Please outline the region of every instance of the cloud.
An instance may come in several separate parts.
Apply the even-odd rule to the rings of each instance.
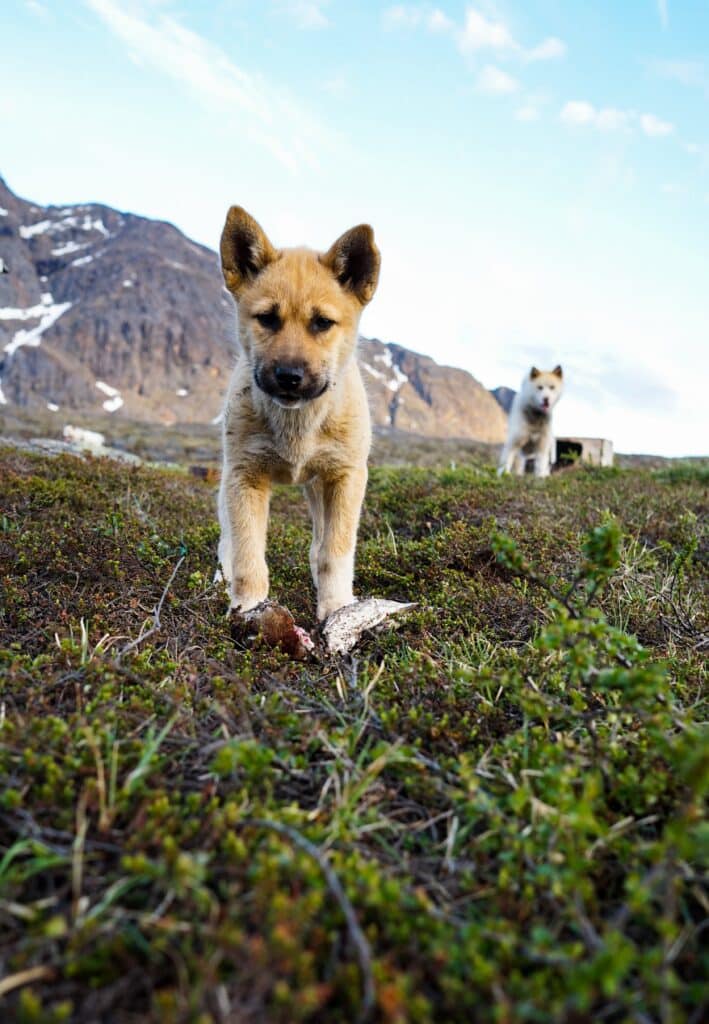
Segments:
[[[317,29],[327,27],[330,23],[322,9],[329,4],[329,0],[277,0],[277,9],[293,20],[300,29]]]
[[[457,26],[451,18],[438,8],[425,4],[396,4],[384,10],[383,19],[386,27],[412,29],[423,27],[429,30],[449,33],[455,39],[459,49],[466,56],[473,57],[490,50],[500,58],[513,58],[522,62],[532,62],[556,59],[565,55],[567,50],[565,43],[556,37],[550,37],[533,47],[527,49],[517,41],[504,21],[489,17],[474,7],[468,6],[461,26]]]
[[[533,122],[539,120],[540,116],[540,112],[537,106],[531,102],[526,102],[516,110],[515,115],[516,119],[525,122]]]
[[[659,17],[663,28],[667,28],[669,24],[669,19],[668,0],[657,0],[657,8]]]
[[[566,44],[561,40],[556,37],[549,37],[540,44],[526,52],[526,60],[531,62],[560,58],[566,55],[567,49]]]
[[[86,0],[87,5],[98,15],[110,31],[126,46],[129,55],[136,63],[156,70],[188,90],[212,112],[216,107],[239,119],[240,127],[290,169],[295,170],[303,164],[313,166],[314,141],[322,135],[313,120],[284,93],[280,92],[262,77],[243,70],[231,61],[223,51],[167,14],[158,13],[152,21],[127,11],[115,0]]]
[[[453,30],[454,22],[440,9],[426,5],[412,5],[398,4],[386,9],[383,13],[383,20],[386,28],[399,28],[412,29],[423,27],[433,32],[447,32]]]
[[[612,107],[597,108],[588,101],[570,101],[565,103],[560,112],[560,119],[567,124],[592,127],[601,131],[609,131],[628,130],[637,123],[644,134],[650,137],[664,137],[674,132],[674,126],[652,114],[643,114],[639,116],[632,110],[624,110]]]
[[[492,65],[486,65],[479,73],[476,80],[476,85],[479,91],[493,95],[507,95],[516,92],[520,86],[516,79],[499,68]]]
[[[503,22],[490,20],[474,8],[469,7],[466,12],[464,25],[459,37],[459,46],[463,52],[468,53],[486,49],[500,51],[519,52],[521,48]]]
[[[653,60],[647,63],[653,73],[662,78],[674,81],[688,87],[705,88],[709,86],[709,73],[705,64],[698,60]]]
[[[556,37],[550,37],[533,47],[528,49],[521,45],[514,37],[507,25],[501,20],[492,20],[473,7],[468,7],[462,29],[458,35],[458,46],[464,54],[476,54],[485,50],[494,50],[498,55],[514,57],[525,62],[541,61],[563,57],[567,49],[565,43]]]
[[[644,114],[640,116],[640,126],[645,135],[652,137],[664,137],[672,134],[674,130],[674,126],[669,122],[664,121],[652,114]]]

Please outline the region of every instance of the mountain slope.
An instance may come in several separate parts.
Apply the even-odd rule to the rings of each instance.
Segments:
[[[51,409],[61,416],[71,409],[166,424],[208,422],[218,416],[234,356],[235,316],[233,302],[223,288],[216,253],[187,239],[175,226],[93,204],[40,207],[15,195],[0,177],[0,256],[10,271],[0,276],[0,404],[13,404],[30,410]],[[459,437],[495,443],[504,439],[506,417],[491,395],[467,372],[439,366],[431,359],[396,345],[362,339],[360,355],[375,425],[436,437]]]

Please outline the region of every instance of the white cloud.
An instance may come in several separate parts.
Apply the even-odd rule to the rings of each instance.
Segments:
[[[534,103],[528,102],[518,108],[515,113],[515,117],[519,120],[525,122],[533,122],[539,120],[540,116],[540,112],[537,106]]]
[[[648,63],[649,68],[659,77],[674,81],[688,87],[709,87],[709,73],[705,64],[698,60],[653,60]]]
[[[566,44],[561,40],[556,37],[549,37],[540,44],[530,50],[526,54],[526,59],[531,62],[560,58],[566,55],[567,49]]]
[[[457,27],[454,21],[441,10],[426,4],[411,5],[405,4],[396,4],[384,10],[383,19],[386,27],[412,29],[423,27],[431,31],[445,32],[454,37],[461,52],[467,56],[475,56],[485,51],[493,51],[499,58],[510,57],[525,62],[533,62],[559,58],[566,54],[566,44],[556,37],[549,37],[528,50],[518,42],[504,21],[486,15],[474,7],[468,5],[461,28]]]
[[[667,28],[669,23],[669,19],[668,0],[657,0],[657,4],[658,14],[663,28]]]
[[[453,27],[453,22],[445,13],[438,9],[434,9],[428,16],[427,21],[427,27],[432,31],[450,31]]]
[[[49,12],[46,6],[38,0],[25,0],[25,6],[30,13],[41,18],[46,17]]]
[[[391,28],[401,28],[412,29],[423,27],[434,32],[447,32],[453,29],[454,23],[441,9],[426,5],[413,5],[397,4],[383,11],[383,20],[386,27]]]
[[[486,65],[479,73],[476,80],[476,84],[479,91],[493,95],[507,95],[516,92],[519,87],[518,81],[513,77],[496,66],[490,65]]]
[[[644,134],[650,137],[662,137],[671,134],[675,129],[671,123],[663,121],[651,113],[638,116],[634,110],[624,110],[612,107],[597,108],[588,101],[570,101],[565,103],[560,112],[560,119],[569,124],[588,126],[604,131],[615,131],[629,129],[637,123]]]
[[[652,137],[662,137],[667,136],[673,133],[674,127],[671,123],[664,121],[652,114],[643,114],[640,118],[640,126],[645,135]]]
[[[330,23],[323,10],[329,3],[329,0],[278,0],[277,9],[293,20],[300,29],[317,29],[327,27]]]
[[[459,44],[462,51],[466,53],[474,52],[485,49],[492,49],[498,51],[518,52],[521,48],[503,22],[490,20],[474,8],[469,7],[466,12],[464,25],[459,37]]]
[[[115,0],[86,0],[87,5],[98,15],[109,29],[127,48],[129,56],[139,65],[155,69],[188,89],[213,112],[216,107],[239,119],[239,126],[292,171],[303,165],[313,166],[313,143],[322,134],[308,114],[294,103],[287,94],[281,93],[260,76],[246,71],[234,64],[223,51],[167,14],[157,13],[152,21],[129,12]]]
[[[592,104],[585,101],[569,101],[563,107],[560,114],[561,120],[573,124],[595,124],[596,111]]]

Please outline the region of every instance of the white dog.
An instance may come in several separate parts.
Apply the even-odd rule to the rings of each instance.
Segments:
[[[501,453],[498,474],[514,471],[519,475],[524,475],[527,458],[534,457],[534,472],[536,477],[545,477],[549,475],[553,455],[554,443],[551,419],[552,410],[561,396],[563,388],[562,366],[557,366],[551,371],[541,371],[534,366],[523,380],[520,390],[515,396],[509,413],[508,436]]]

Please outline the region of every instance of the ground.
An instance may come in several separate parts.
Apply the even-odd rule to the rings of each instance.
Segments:
[[[53,1022],[480,1022],[695,1022],[706,1019],[707,973],[704,798],[709,770],[704,679],[707,633],[706,463],[626,470],[571,469],[545,481],[497,478],[482,457],[459,469],[374,468],[358,545],[357,591],[419,604],[397,629],[366,637],[354,658],[299,662],[257,644],[248,649],[232,639],[222,589],[212,584],[217,542],[214,486],[179,472],[68,457],[49,458],[0,448],[0,1003],[6,1020]],[[276,493],[269,544],[273,592],[306,627],[314,625],[305,505],[286,489]]]

